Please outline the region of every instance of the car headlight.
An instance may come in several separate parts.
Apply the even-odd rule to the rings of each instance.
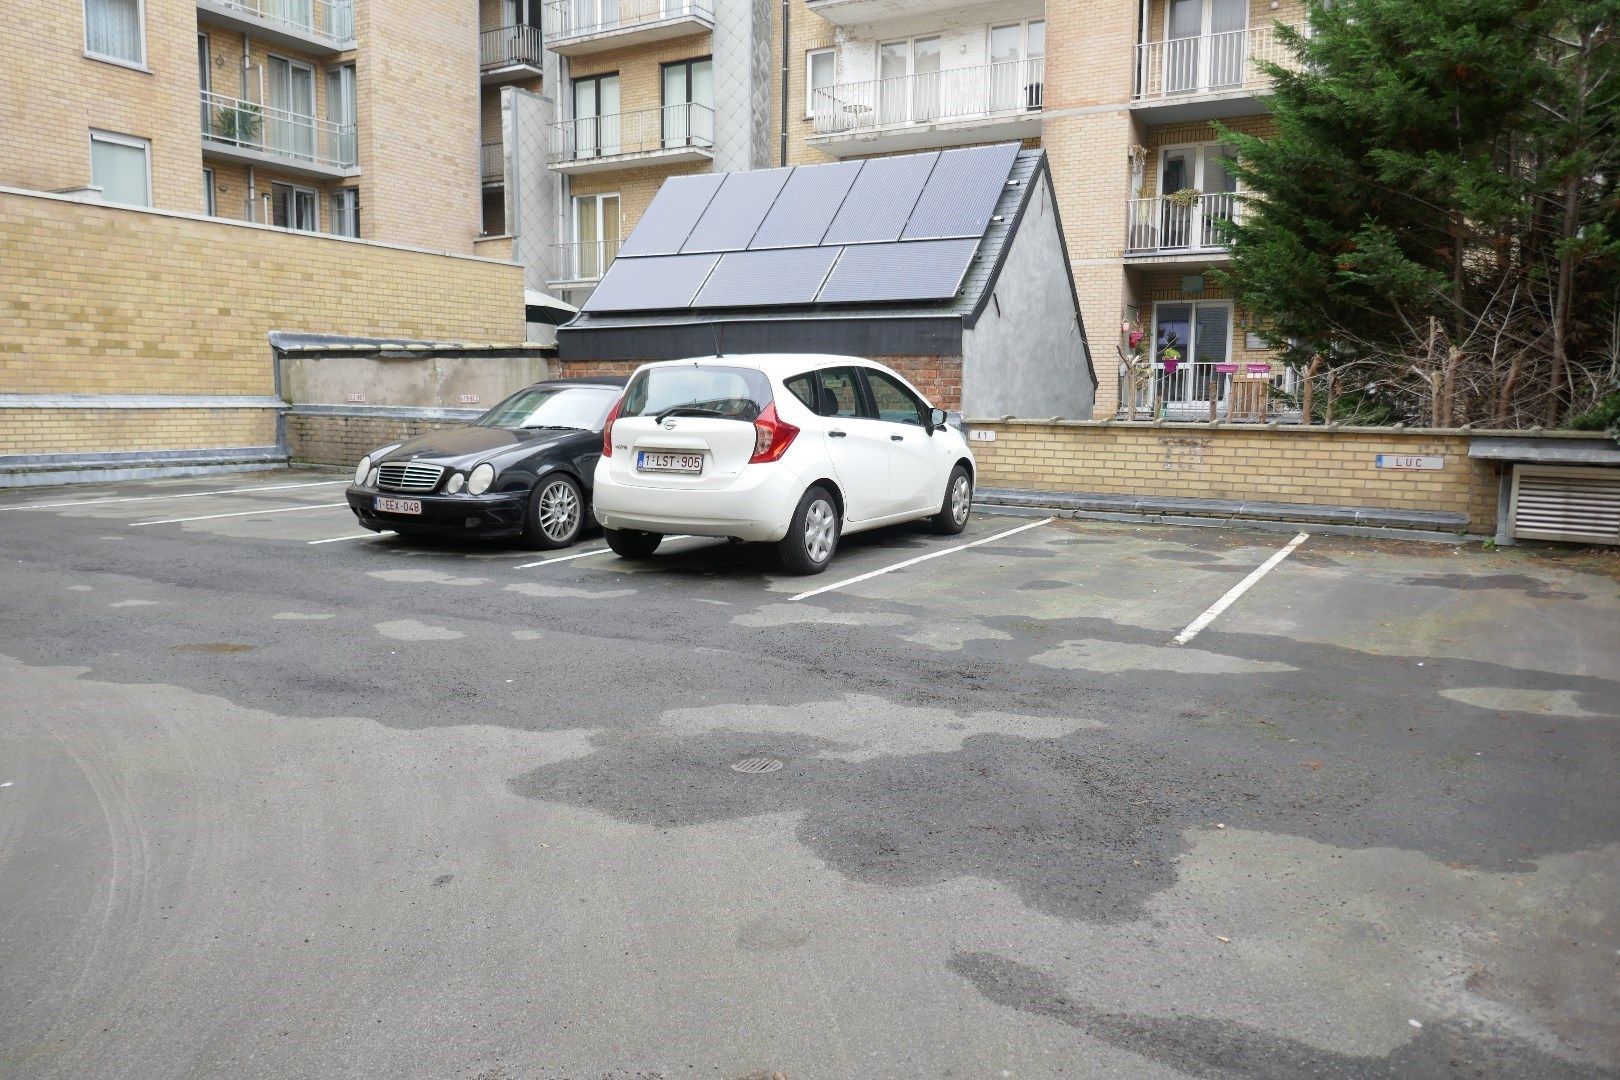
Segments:
[[[466,483],[466,479],[465,475],[459,472],[453,472],[446,484],[445,490],[447,494],[455,494],[461,491]]]
[[[364,485],[371,470],[371,458],[369,454],[361,458],[357,466],[354,476],[354,481],[355,485],[360,486]]]
[[[496,474],[494,466],[486,462],[475,467],[471,472],[467,481],[467,491],[473,495],[480,495],[486,492],[492,484]]]
[[[378,480],[381,468],[373,467],[367,479],[367,486],[374,487],[378,486]]]

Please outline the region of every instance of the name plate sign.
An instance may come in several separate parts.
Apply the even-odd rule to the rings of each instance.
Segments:
[[[1402,470],[1417,470],[1438,471],[1444,468],[1445,460],[1443,456],[1435,455],[1413,455],[1377,454],[1375,460],[1377,469]]]

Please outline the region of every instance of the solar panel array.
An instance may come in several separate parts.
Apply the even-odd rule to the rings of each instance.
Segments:
[[[1019,149],[1017,143],[812,166],[674,177],[665,182],[584,306],[585,312],[610,313],[652,310],[717,309],[790,305],[946,300],[956,295],[1006,185]]]

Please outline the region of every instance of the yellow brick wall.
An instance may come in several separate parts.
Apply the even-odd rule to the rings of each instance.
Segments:
[[[50,190],[86,185],[91,181],[89,134],[92,128],[151,140],[152,204],[159,207],[194,212],[201,204],[202,193],[195,0],[145,0],[147,70],[138,70],[85,57],[83,5],[79,0],[23,0],[4,4],[4,32],[0,34],[0,185]]]
[[[272,446],[277,442],[275,409],[138,409],[122,410],[96,409],[0,409],[0,456],[189,449],[204,447]]]
[[[1168,425],[973,421],[974,429],[995,431],[995,442],[974,442],[982,486],[1055,491],[1388,508],[1468,514],[1472,533],[1493,532],[1497,478],[1493,464],[1468,459],[1468,433],[1308,428],[1213,427],[1201,425]],[[1445,467],[1437,471],[1398,471],[1375,468],[1376,454],[1442,455]]]
[[[813,133],[813,123],[806,115],[806,53],[812,50],[833,47],[835,43],[834,25],[806,8],[805,0],[789,0],[788,84],[788,165],[823,163],[832,160],[828,155],[807,145],[806,141]],[[770,163],[774,165],[780,161],[780,137],[782,89],[781,27],[782,7],[772,3],[772,24],[771,37],[774,59],[772,69],[770,122],[772,131]]]
[[[266,333],[279,330],[485,342],[516,342],[524,337],[521,267],[247,225],[79,203],[0,191],[0,327],[0,392],[119,394],[273,394],[273,378]]]

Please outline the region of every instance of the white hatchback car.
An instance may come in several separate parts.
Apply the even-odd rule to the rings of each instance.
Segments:
[[[866,359],[816,354],[717,356],[656,363],[638,368],[605,425],[603,455],[594,474],[594,509],[610,547],[624,558],[651,555],[666,534],[713,536],[776,543],[786,568],[811,575],[826,569],[843,534],[911,520],[929,519],[937,533],[958,534],[969,520],[976,464],[961,430],[894,371]]]

